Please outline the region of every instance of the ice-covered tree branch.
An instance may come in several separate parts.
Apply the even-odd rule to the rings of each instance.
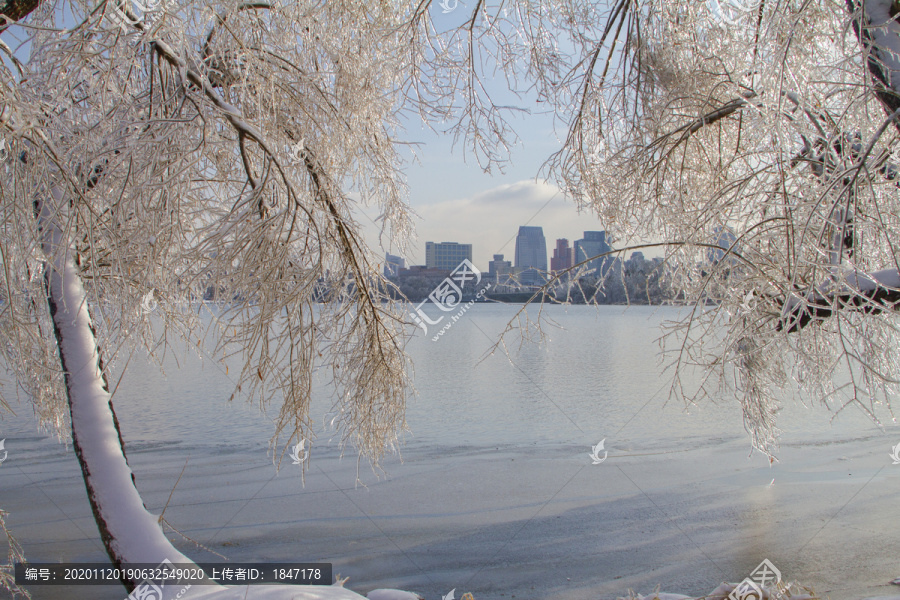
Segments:
[[[49,311],[53,324],[71,417],[73,445],[81,467],[91,506],[105,547],[112,563],[119,568],[129,563],[191,562],[176,550],[165,536],[156,519],[144,507],[125,456],[124,447],[102,364],[95,327],[88,308],[88,299],[76,261],[75,251],[61,224],[69,221],[67,208],[70,202],[59,187],[50,187],[48,198],[35,200],[35,215],[42,238],[42,250],[48,258],[44,271]],[[132,580],[122,580],[129,591],[139,582]]]
[[[43,0],[5,0],[0,6],[0,34],[13,23],[27,16],[39,6]]]
[[[767,451],[776,438],[774,416],[785,389],[800,387],[819,397],[846,393],[845,401],[878,403],[900,392],[900,359],[880,348],[900,342],[895,314],[900,228],[898,193],[900,31],[894,2],[886,0],[739,2],[550,0],[522,3],[479,0],[453,26],[431,20],[434,2],[142,3],[106,1],[92,8],[71,2],[73,28],[58,30],[52,11],[31,2],[6,2],[19,24],[3,21],[0,35],[18,28],[32,55],[0,63],[0,134],[9,157],[32,149],[28,163],[0,162],[1,277],[8,305],[0,314],[0,350],[13,367],[42,419],[65,431],[63,373],[47,310],[45,289],[33,275],[48,260],[31,206],[55,188],[61,255],[83,286],[82,301],[96,307],[95,340],[113,361],[125,338],[138,340],[157,356],[169,339],[198,340],[203,327],[194,312],[178,308],[204,298],[217,302],[218,353],[242,358],[237,395],[280,410],[279,443],[311,438],[310,399],[314,372],[332,374],[335,423],[362,454],[378,460],[402,430],[407,380],[402,315],[389,303],[355,217],[358,203],[377,204],[387,238],[405,241],[410,232],[401,154],[403,124],[419,118],[425,127],[449,132],[488,169],[504,163],[515,134],[509,119],[521,98],[536,98],[562,125],[560,149],[543,171],[579,206],[592,211],[623,247],[651,239],[669,244],[664,263],[677,297],[694,306],[668,337],[675,367],[706,369],[699,389],[687,389],[676,373],[673,394],[690,402],[725,384],[741,403],[753,442]],[[835,384],[834,364],[850,369],[851,392]],[[138,309],[146,293],[160,300],[152,319]]]
[[[892,0],[846,0],[847,10],[851,13],[853,30],[865,52],[865,62],[872,79],[872,83],[876,94],[888,113],[894,113],[900,110],[900,25],[897,21],[897,4]],[[894,120],[893,124],[900,132],[900,123]]]

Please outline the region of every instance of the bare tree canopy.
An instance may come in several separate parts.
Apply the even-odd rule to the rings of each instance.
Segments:
[[[6,56],[0,80],[0,130],[3,158],[0,191],[2,284],[2,353],[44,424],[64,432],[69,426],[101,537],[114,564],[188,560],[172,547],[134,489],[112,405],[106,365],[137,339],[153,353],[165,352],[177,339],[198,346],[206,335],[194,304],[205,298],[216,299],[217,354],[239,353],[244,362],[236,392],[264,406],[276,399],[283,442],[312,439],[309,409],[313,372],[330,368],[338,429],[360,453],[376,463],[403,427],[408,375],[399,315],[385,295],[353,214],[357,201],[376,203],[383,212],[386,234],[400,236],[407,228],[404,193],[393,141],[398,94],[404,85],[405,29],[389,6],[288,3],[158,4],[72,3],[36,6],[24,23],[3,31],[26,38],[32,49],[26,62],[4,42]]]
[[[855,402],[876,417],[876,404],[888,403],[897,390],[896,317],[891,312],[900,297],[896,244],[900,215],[897,184],[900,93],[898,5],[890,0],[797,2],[788,1],[616,2],[606,20],[608,36],[587,57],[591,66],[577,74],[582,93],[572,117],[565,147],[549,166],[573,199],[597,211],[608,227],[623,237],[638,232],[673,244],[667,259],[676,291],[697,303],[688,320],[672,331],[676,369],[697,363],[709,371],[709,388],[723,385],[738,392],[755,446],[769,452],[776,440],[775,414],[784,389],[802,388],[838,409]],[[681,389],[676,370],[675,393],[693,401],[711,389]]]
[[[58,425],[65,420],[55,346],[47,320],[41,271],[49,257],[41,249],[34,204],[55,189],[61,200],[56,208],[65,236],[73,246],[106,353],[113,355],[123,337],[139,336],[151,350],[177,333],[194,343],[200,338],[196,312],[179,308],[210,295],[225,302],[220,319],[224,351],[241,351],[246,358],[240,384],[243,394],[264,404],[274,396],[285,399],[280,420],[289,437],[309,435],[307,413],[311,369],[333,364],[338,407],[347,435],[367,455],[377,459],[402,422],[406,368],[395,310],[384,304],[354,217],[352,194],[381,206],[390,234],[406,230],[404,192],[392,141],[397,90],[403,83],[390,55],[401,55],[399,26],[390,14],[326,6],[239,4],[216,6],[158,5],[141,16],[112,3],[89,6],[70,4],[77,25],[61,32],[29,20],[32,57],[20,73],[5,71],[2,112],[5,157],[2,188],[5,339],[4,351],[46,422]],[[141,301],[151,301],[157,310],[142,310]],[[382,48],[367,47],[377,38]],[[52,26],[56,13],[44,16]]]
[[[454,26],[438,28],[431,0],[245,2],[120,0],[52,2],[9,0],[0,6],[0,216],[0,350],[44,423],[65,431],[78,403],[66,370],[65,332],[84,342],[79,355],[101,380],[128,338],[158,353],[177,338],[196,345],[204,333],[192,303],[206,296],[219,299],[219,351],[243,356],[239,392],[262,405],[277,399],[283,441],[310,437],[309,400],[312,373],[322,365],[333,373],[337,419],[346,439],[374,461],[389,447],[402,427],[408,378],[401,315],[388,299],[354,216],[357,202],[378,205],[385,236],[402,240],[410,230],[401,159],[402,125],[421,122],[453,134],[486,170],[504,161],[515,136],[509,124],[511,89],[555,110],[564,135],[544,174],[581,206],[594,211],[620,242],[649,237],[667,244],[671,286],[695,309],[673,330],[676,395],[693,402],[721,384],[738,392],[755,446],[769,452],[777,438],[775,419],[781,389],[799,386],[839,408],[855,402],[877,417],[876,405],[889,402],[900,383],[895,306],[900,298],[898,178],[900,174],[900,6],[893,0],[567,0],[516,2],[477,0]],[[683,389],[677,373],[691,365],[702,365],[710,375],[701,389]],[[109,405],[110,386],[104,381],[85,402]]]

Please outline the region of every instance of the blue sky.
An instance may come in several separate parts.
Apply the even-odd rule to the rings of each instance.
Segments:
[[[515,125],[521,140],[511,150],[511,162],[501,172],[485,173],[471,154],[464,151],[460,143],[453,147],[452,137],[422,130],[405,132],[408,140],[421,143],[417,149],[417,162],[408,164],[405,170],[409,187],[409,203],[415,214],[416,238],[407,241],[406,252],[388,239],[378,240],[379,227],[365,218],[367,239],[372,247],[404,256],[409,264],[425,264],[425,241],[473,243],[473,258],[477,267],[486,269],[494,253],[503,253],[509,261],[514,254],[516,234],[520,225],[543,226],[550,256],[557,238],[580,239],[584,231],[605,229],[592,214],[582,212],[554,186],[536,178],[543,163],[562,145],[557,137],[565,134],[564,130],[555,132],[549,115],[532,115],[516,118]],[[371,216],[378,214],[375,209],[364,211]]]
[[[512,151],[512,164],[501,173],[485,174],[470,155],[467,161],[460,146],[452,150],[449,136],[422,133],[420,137],[410,136],[424,143],[418,150],[420,164],[410,164],[407,169],[411,208],[415,213],[416,238],[407,242],[408,247],[405,252],[385,238],[381,244],[384,250],[404,256],[409,264],[424,264],[425,241],[451,241],[473,244],[473,258],[477,267],[486,269],[494,253],[503,253],[509,261],[514,254],[516,234],[520,225],[543,226],[550,256],[557,238],[580,239],[584,230],[602,230],[603,226],[593,215],[582,212],[554,186],[542,180],[535,179],[543,162],[559,147],[548,118],[531,117],[538,127],[529,127],[528,119],[520,129],[521,143]],[[368,221],[367,238],[374,248],[378,248],[378,228]]]
[[[379,228],[365,218],[367,239],[372,248],[402,255],[409,264],[425,264],[425,241],[473,243],[473,258],[477,267],[486,269],[494,253],[503,253],[508,261],[514,256],[516,234],[520,225],[542,226],[550,257],[557,238],[580,239],[586,230],[604,230],[602,224],[591,214],[581,212],[553,186],[535,179],[545,161],[561,147],[560,137],[566,135],[566,126],[544,112],[544,105],[503,92],[499,81],[487,83],[498,102],[518,105],[530,109],[530,114],[511,117],[511,121],[520,138],[518,144],[511,148],[511,163],[501,172],[485,173],[470,152],[467,156],[461,143],[453,147],[452,136],[437,134],[415,123],[409,124],[404,139],[416,143],[418,161],[406,167],[411,209],[419,216],[415,219],[416,237],[408,241],[406,251],[388,239],[378,240]],[[432,10],[436,28],[456,27],[471,15],[472,2],[445,1],[454,10],[444,15],[440,3],[435,0]],[[370,217],[378,214],[374,209],[365,211]]]

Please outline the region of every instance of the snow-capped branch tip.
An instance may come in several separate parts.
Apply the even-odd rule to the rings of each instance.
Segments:
[[[874,315],[886,311],[900,310],[900,276],[897,269],[888,269],[869,274],[858,271],[850,271],[842,275],[841,292],[826,293],[821,290],[807,296],[791,295],[784,304],[781,316],[776,323],[776,331],[797,332],[812,323],[823,321],[844,310]]]

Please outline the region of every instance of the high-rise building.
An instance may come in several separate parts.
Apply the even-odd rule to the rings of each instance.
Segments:
[[[714,228],[712,243],[719,248],[714,249],[712,248],[707,249],[707,261],[711,264],[717,264],[725,258],[726,254],[733,253],[738,253],[742,250],[737,243],[737,238],[734,233],[730,228],[718,226]],[[737,261],[733,255],[728,258],[728,262],[733,264]]]
[[[547,271],[547,258],[546,241],[541,227],[525,226],[520,226],[516,240],[515,259],[515,266],[517,271],[533,268],[543,271]]]
[[[550,269],[555,272],[564,271],[573,266],[573,249],[569,247],[568,239],[556,239],[556,247],[550,263]]]
[[[406,266],[405,260],[401,257],[386,253],[385,257],[384,274],[387,277],[393,277],[397,276],[400,270],[405,268]]]
[[[606,254],[612,250],[606,239],[606,231],[585,231],[583,239],[578,240],[574,243],[573,262],[576,265],[584,261],[589,260],[586,266],[589,269],[594,269],[597,275],[606,271],[604,267],[612,262],[613,256]]]
[[[511,261],[506,261],[503,254],[495,254],[492,261],[489,261],[489,276],[490,280],[496,283],[501,283],[506,281],[513,270]]]
[[[464,260],[472,261],[472,244],[462,244],[455,242],[445,242],[437,243],[428,241],[426,244],[426,264],[427,268],[443,269],[449,271],[454,269]]]

